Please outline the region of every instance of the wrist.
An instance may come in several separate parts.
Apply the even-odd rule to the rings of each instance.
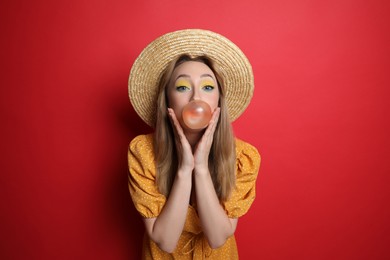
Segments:
[[[203,175],[201,176],[209,175],[210,173],[208,167],[195,167],[194,172],[197,175]]]
[[[191,179],[192,173],[193,171],[194,170],[188,167],[186,168],[187,167],[182,167],[178,169],[177,173],[177,177],[186,179],[187,178]]]

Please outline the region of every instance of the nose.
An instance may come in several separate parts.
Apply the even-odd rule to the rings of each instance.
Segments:
[[[191,101],[196,100],[201,100],[200,93],[199,89],[197,88],[193,88],[193,92],[191,98],[190,102]]]

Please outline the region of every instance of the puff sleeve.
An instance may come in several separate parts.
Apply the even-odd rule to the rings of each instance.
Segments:
[[[148,218],[158,217],[165,203],[166,199],[164,195],[159,192],[156,183],[156,174],[152,141],[152,135],[140,135],[133,139],[129,145],[128,156],[128,164],[129,168],[128,181],[128,185],[131,197],[136,209],[143,217]]]
[[[222,204],[229,218],[236,218],[240,217],[246,213],[249,209],[253,202],[255,198],[256,179],[257,179],[261,158],[256,148],[251,145],[240,140],[236,140],[236,154],[237,158],[236,163],[236,187],[233,191],[230,197],[227,201]]]

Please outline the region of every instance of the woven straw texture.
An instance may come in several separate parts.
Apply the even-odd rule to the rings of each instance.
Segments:
[[[248,60],[241,50],[233,43],[225,37],[210,31],[198,29],[187,29],[168,33],[158,38],[152,42],[143,50],[134,63],[131,70],[129,78],[128,87],[130,100],[137,114],[149,125],[154,127],[156,110],[156,103],[158,90],[157,88],[160,77],[166,67],[172,60],[181,55],[186,54],[194,57],[206,55],[212,59],[220,69],[225,85],[225,90],[229,117],[232,122],[242,114],[249,104],[253,94],[254,86],[254,82],[252,68]]]

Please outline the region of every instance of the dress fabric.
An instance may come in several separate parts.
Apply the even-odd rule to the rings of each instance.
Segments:
[[[128,152],[129,174],[129,190],[135,207],[142,217],[147,218],[154,218],[158,216],[163,208],[166,201],[166,197],[158,191],[156,184],[156,173],[154,160],[153,143],[153,134],[138,136],[131,141]],[[211,249],[202,231],[199,218],[196,209],[189,204],[185,224],[176,248],[172,254],[167,253],[162,250],[145,234],[143,240],[142,258],[147,260],[152,259],[178,259],[182,260],[191,259],[238,259],[238,254],[237,247],[234,235],[227,239],[224,245],[216,249]],[[256,148],[242,140],[236,139],[236,186],[229,198],[226,202],[220,202],[229,218],[238,218],[244,215],[249,209],[255,198],[255,194],[256,180],[260,164],[260,156]]]

